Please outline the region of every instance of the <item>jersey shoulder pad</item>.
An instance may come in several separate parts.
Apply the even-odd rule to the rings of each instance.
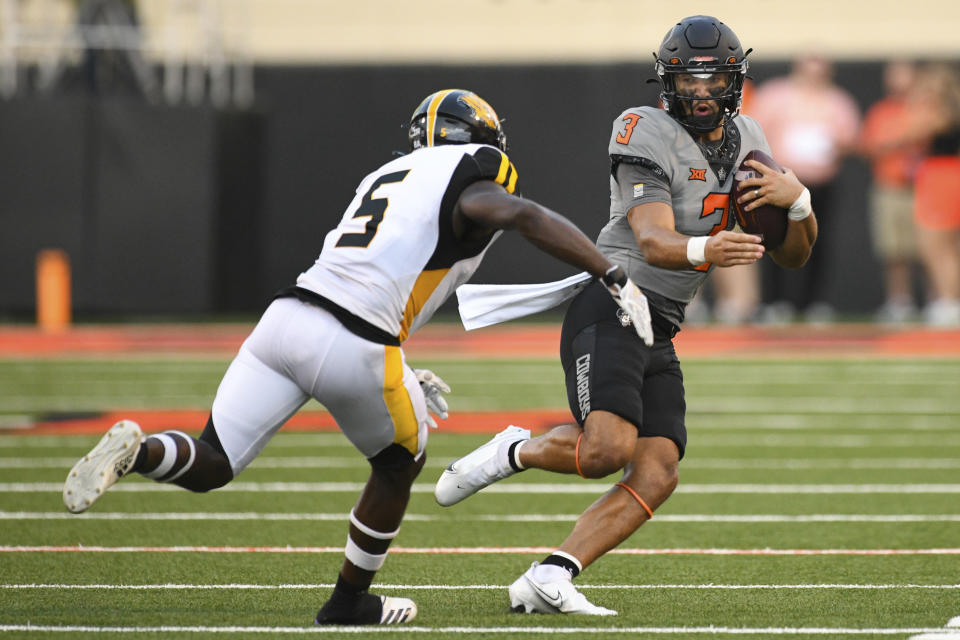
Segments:
[[[733,121],[743,134],[763,135],[762,129],[757,121],[749,115],[739,113]]]
[[[741,114],[733,121],[739,130],[741,135],[741,145],[739,163],[746,154],[755,150],[760,150],[772,156],[770,147],[762,128],[756,120],[749,116]]]
[[[485,145],[480,145],[470,154],[476,166],[478,172],[476,179],[481,180],[485,179],[492,180],[504,187],[507,192],[513,194],[516,190],[518,175],[515,167],[506,154],[493,146]]]
[[[675,122],[663,110],[651,107],[638,107],[626,110],[614,121],[608,150],[611,155],[632,155],[656,160],[669,150],[666,141],[674,136],[672,129]]]

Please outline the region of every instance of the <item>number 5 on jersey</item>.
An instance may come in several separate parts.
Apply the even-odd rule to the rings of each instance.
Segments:
[[[360,205],[351,218],[369,217],[363,233],[345,233],[337,240],[336,247],[355,247],[364,248],[368,246],[373,239],[388,207],[389,202],[388,198],[372,198],[373,194],[381,185],[401,182],[409,172],[409,169],[384,175],[378,178],[362,198]]]

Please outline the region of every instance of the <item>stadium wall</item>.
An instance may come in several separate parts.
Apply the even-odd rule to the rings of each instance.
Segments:
[[[261,66],[256,69],[257,107],[247,112],[218,111],[205,107],[164,107],[122,98],[79,96],[36,97],[0,103],[0,174],[6,184],[0,191],[0,210],[6,231],[0,239],[0,270],[6,285],[0,289],[0,314],[15,316],[33,312],[33,261],[37,249],[59,245],[70,253],[74,267],[74,302],[78,314],[174,314],[261,310],[275,290],[290,283],[317,256],[326,232],[338,221],[361,177],[406,147],[404,122],[421,97],[439,88],[456,86],[475,90],[489,100],[506,120],[505,125],[524,194],[568,216],[594,237],[608,217],[608,165],[606,146],[612,120],[626,107],[657,101],[649,64],[573,63],[560,65]],[[851,159],[842,170],[843,205],[837,213],[839,233],[817,245],[830,256],[835,279],[827,297],[841,312],[863,312],[880,304],[881,289],[869,243],[864,196],[870,176],[863,162]],[[573,271],[508,235],[495,244],[474,281],[515,283],[557,279]],[[837,77],[864,108],[880,96],[882,61],[838,62]],[[787,71],[785,62],[755,63],[751,72],[757,83]]]
[[[128,99],[92,99],[85,96],[53,99],[33,98],[0,103],[0,173],[3,177],[0,205],[5,232],[0,239],[0,271],[5,285],[0,289],[0,312],[13,315],[31,313],[34,307],[34,263],[37,250],[62,247],[71,258],[74,309],[80,314],[181,313],[249,308],[250,300],[244,286],[260,272],[255,234],[261,213],[261,118],[255,113],[226,113],[207,108],[177,108],[153,106]]]

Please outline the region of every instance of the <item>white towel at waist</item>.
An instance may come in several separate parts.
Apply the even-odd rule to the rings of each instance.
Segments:
[[[592,277],[589,273],[583,272],[562,280],[545,283],[513,285],[483,285],[467,284],[459,286],[456,291],[461,319],[466,330],[471,330],[529,315],[552,308],[573,297],[591,281]]]

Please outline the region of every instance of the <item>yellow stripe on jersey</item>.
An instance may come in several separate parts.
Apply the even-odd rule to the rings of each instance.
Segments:
[[[427,130],[426,143],[428,147],[434,146],[434,137],[437,113],[440,105],[443,101],[453,90],[452,89],[438,92],[428,106],[426,124]]]
[[[506,189],[508,193],[513,193],[516,186],[518,176],[515,168],[513,164],[505,154],[501,153],[501,160],[498,172],[495,181]]]
[[[398,338],[401,343],[409,336],[410,329],[415,318],[439,284],[449,271],[449,267],[435,270],[422,271],[414,285],[407,302],[401,323],[401,330]]]
[[[506,179],[512,163],[510,162],[508,157],[504,153],[500,152],[500,163],[497,176],[496,175],[495,181],[499,184],[503,185]]]
[[[505,187],[508,193],[512,194],[515,192],[516,186],[518,179],[518,175],[516,170],[513,164],[511,162],[510,166],[511,170],[510,177],[508,183]]]
[[[393,442],[402,446],[414,455],[418,454],[418,445],[419,425],[407,390],[403,382],[404,370],[400,347],[385,345],[383,395],[386,406],[394,425],[394,437]]]

